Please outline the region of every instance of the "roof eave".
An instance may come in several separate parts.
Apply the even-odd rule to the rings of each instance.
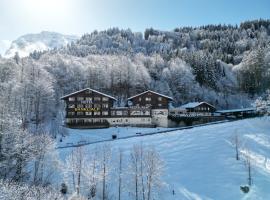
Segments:
[[[69,97],[84,91],[86,90],[90,90],[97,93],[105,96],[116,101],[117,99],[111,96],[106,94],[90,88],[87,88],[80,90],[69,94],[61,97],[61,98],[59,99],[64,100]]]

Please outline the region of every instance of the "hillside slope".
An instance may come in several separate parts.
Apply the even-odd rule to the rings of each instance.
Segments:
[[[251,199],[262,200],[270,198],[269,190],[270,182],[270,137],[269,133],[270,127],[269,118],[257,118],[253,119],[248,119],[220,124],[212,125],[162,134],[116,141],[109,143],[113,150],[113,155],[117,155],[118,148],[121,148],[125,153],[124,159],[128,159],[130,150],[134,144],[140,144],[141,142],[145,145],[154,146],[165,162],[165,171],[163,179],[166,183],[158,197],[158,199],[174,200],[179,199],[187,200],[216,199],[222,200],[235,199]],[[252,168],[253,184],[249,193],[245,194],[240,191],[240,185],[247,185],[247,172],[242,157],[240,161],[236,161],[234,149],[230,142],[231,138],[235,132],[237,132],[243,145],[241,149],[249,148],[250,155],[252,159]],[[60,149],[59,152],[63,160],[70,153],[71,149]],[[96,145],[85,146],[86,153],[94,152]],[[110,184],[110,190],[116,190],[116,184]],[[96,130],[89,130],[88,134],[95,134]],[[172,195],[172,190],[175,190],[175,195]],[[117,159],[113,156],[113,160]]]

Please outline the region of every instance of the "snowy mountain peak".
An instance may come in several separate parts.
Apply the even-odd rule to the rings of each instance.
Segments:
[[[14,56],[16,52],[18,52],[20,57],[25,57],[36,50],[38,51],[51,50],[49,49],[59,48],[63,46],[65,46],[69,43],[76,41],[76,40],[80,38],[78,36],[70,35],[64,35],[59,33],[46,31],[42,31],[42,32],[35,34],[27,34],[20,37],[12,42],[10,47],[6,52],[4,56],[9,58]]]

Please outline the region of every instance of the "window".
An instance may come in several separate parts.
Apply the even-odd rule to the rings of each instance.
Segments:
[[[158,97],[158,101],[162,101],[162,97]]]
[[[99,123],[100,121],[100,119],[93,119],[94,124],[95,123]]]
[[[107,116],[108,115],[108,111],[103,111],[102,114],[103,116]]]
[[[115,111],[111,111],[111,115],[114,116],[115,116]]]
[[[141,115],[141,112],[137,110],[132,110],[134,111],[131,111],[130,115],[133,116],[137,116]]]
[[[68,112],[68,116],[74,116],[75,114],[75,112]]]
[[[82,124],[84,123],[84,120],[83,119],[79,119],[78,118],[77,123]]]
[[[92,114],[92,112],[85,112],[86,117],[87,116],[91,116]]]
[[[99,111],[95,111],[94,114],[94,116],[99,116],[101,113]]]
[[[108,108],[108,104],[102,104],[102,108]]]
[[[102,99],[99,97],[94,97],[94,101],[100,101]]]
[[[123,116],[128,116],[128,111],[126,110],[123,111]]]
[[[75,101],[75,97],[69,97],[68,100],[71,101]]]
[[[149,104],[144,105],[147,107],[151,107],[153,105]]]
[[[84,108],[84,105],[82,104],[77,104],[77,108]]]
[[[92,104],[85,104],[85,108],[92,108]]]
[[[151,97],[147,97],[146,96],[145,101],[151,101]]]
[[[139,101],[141,101],[142,100],[140,96]]]
[[[101,108],[101,105],[99,104],[94,104],[94,108]]]
[[[116,111],[116,115],[119,116],[120,116],[124,113],[121,111]]]
[[[92,119],[84,119],[84,122],[87,123],[92,123]]]
[[[92,97],[85,97],[85,100],[91,102],[92,101]]]
[[[83,101],[84,99],[84,97],[77,97],[78,102],[79,101]]]
[[[84,113],[82,112],[77,112],[77,115],[80,116],[84,115]]]
[[[162,104],[158,104],[159,107],[162,107]]]
[[[69,103],[68,108],[75,108],[75,104],[70,104]]]
[[[103,96],[102,101],[106,102],[110,99],[108,97],[104,97]]]

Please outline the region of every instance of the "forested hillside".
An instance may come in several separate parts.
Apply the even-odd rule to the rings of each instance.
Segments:
[[[270,55],[269,51],[270,33],[270,20],[257,20],[243,23],[239,26],[223,25],[211,25],[194,28],[190,27],[177,28],[173,31],[162,31],[151,29],[146,29],[144,35],[140,33],[135,33],[130,30],[122,30],[114,28],[99,32],[95,31],[90,34],[85,34],[81,39],[65,48],[52,51],[44,54],[57,65],[62,62],[73,62],[80,63],[82,70],[77,67],[79,79],[83,80],[77,88],[88,86],[111,93],[119,98],[134,94],[148,88],[172,95],[175,99],[175,105],[194,100],[207,100],[219,107],[235,107],[240,106],[238,97],[243,96],[241,103],[246,104],[247,99],[264,92],[270,86],[269,76]],[[43,65],[38,55],[32,54],[33,58]],[[138,81],[135,76],[140,76],[144,81]],[[76,65],[66,66],[72,69]],[[130,79],[130,73],[135,77]],[[87,78],[84,70],[88,71]],[[75,90],[71,88],[67,91]]]
[[[118,104],[123,106],[127,97],[146,90],[150,89],[170,95],[174,97],[174,107],[190,101],[207,101],[220,108],[235,108],[249,105],[252,100],[266,91],[270,86],[270,20],[257,20],[243,23],[239,26],[223,25],[211,25],[199,27],[189,27],[177,28],[173,31],[160,31],[149,28],[143,33],[135,33],[130,30],[122,30],[114,28],[99,32],[97,31],[83,36],[77,42],[62,48],[43,52],[36,51],[25,58],[21,58],[17,55],[11,59],[1,59],[1,94],[10,94],[1,96],[3,103],[9,96],[20,100],[22,105],[14,104],[17,110],[23,112],[19,115],[28,122],[33,121],[38,122],[56,116],[58,112],[62,110],[59,98],[63,95],[87,87],[99,90],[110,94],[118,98]],[[25,105],[27,110],[23,111]]]

